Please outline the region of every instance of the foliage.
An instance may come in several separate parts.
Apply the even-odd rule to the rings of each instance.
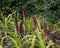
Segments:
[[[25,4],[27,7],[27,12],[28,16],[30,14],[39,14],[44,17],[46,17],[47,20],[52,22],[53,23],[57,22],[60,17],[60,1],[58,0],[5,0],[7,1],[3,0],[0,0],[0,10],[1,10],[6,14],[12,13],[15,9],[16,10],[20,12],[20,15],[22,15],[22,8]]]
[[[23,26],[21,27],[21,25],[20,24],[21,24],[21,22],[22,20],[19,19],[19,18],[17,18],[18,16],[16,15],[15,18],[12,17],[14,16],[13,14],[19,14],[16,11],[8,15],[8,17],[4,17],[3,15],[2,17],[6,18],[6,20],[2,19],[2,20],[0,20],[0,24],[4,31],[4,33],[5,35],[1,38],[1,42],[0,42],[2,46],[4,44],[4,41],[6,39],[8,40],[9,39],[14,44],[12,46],[16,47],[16,48],[25,48],[26,45],[27,47],[34,48],[35,46],[40,48],[50,48],[50,46],[54,46],[54,44],[52,40],[47,43],[48,45],[45,44],[46,43],[45,40],[46,38],[43,38],[47,36],[44,36],[46,34],[48,36],[48,32],[47,31],[44,31],[44,27],[42,29],[41,26],[40,26],[41,24],[39,23],[39,20],[42,22],[42,21],[44,21],[44,20],[42,20],[39,18],[39,20],[38,20],[38,18],[36,18],[37,16],[33,16],[33,15],[30,18],[28,16],[27,19],[25,20],[23,18],[24,22],[26,23],[22,24]],[[18,22],[18,32],[17,31],[16,25],[17,25],[16,23],[16,21],[14,22],[14,20],[16,20],[16,19],[19,20],[17,21]],[[12,25],[11,27],[13,27],[12,29],[14,29],[14,31],[10,31],[8,30],[9,28],[8,27],[11,25]],[[1,21],[4,20],[6,24],[3,24],[3,22]],[[24,30],[21,32],[21,28]],[[47,34],[43,32],[47,32]],[[8,26],[8,24],[10,25]],[[5,26],[7,26],[6,28]],[[9,33],[10,35],[8,35]],[[7,19],[9,19],[7,20]],[[38,24],[36,25],[36,24]],[[13,25],[15,25],[13,26]],[[19,28],[20,27],[20,29]],[[34,28],[36,28],[34,29]],[[7,21],[7,22],[6,22]],[[20,23],[20,24],[19,23]],[[20,25],[20,26],[19,25]],[[47,29],[48,30],[48,29]],[[3,47],[3,46],[2,47]]]
[[[0,48],[3,48],[5,46],[4,43],[5,39],[9,45],[8,41],[9,42],[10,42],[12,46],[9,47],[14,48],[36,48],[34,47],[41,48],[51,48],[49,47],[55,48],[54,44],[55,45],[56,44],[50,36],[51,36],[51,34],[55,33],[57,30],[59,33],[60,29],[60,18],[59,20],[60,14],[60,6],[59,8],[60,4],[60,1],[58,0],[5,0],[7,1],[3,0],[0,0]],[[59,36],[57,37],[58,39],[57,38],[58,42],[60,38],[59,37]]]

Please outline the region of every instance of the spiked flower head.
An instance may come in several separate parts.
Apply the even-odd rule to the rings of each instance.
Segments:
[[[23,32],[23,27],[24,21],[22,20],[19,26],[19,31],[20,33]]]
[[[33,20],[34,26],[34,30],[35,32],[39,32],[38,25],[38,24],[37,20],[35,16],[31,15],[31,16]]]
[[[18,22],[16,10],[13,14],[15,24],[16,26],[16,30],[18,34]]]
[[[27,10],[26,12],[27,8],[28,7],[24,6],[22,7],[22,11],[24,19],[27,19]]]
[[[43,25],[44,33],[44,40],[47,40],[47,38],[50,32],[50,28],[49,30],[47,23],[45,21]]]

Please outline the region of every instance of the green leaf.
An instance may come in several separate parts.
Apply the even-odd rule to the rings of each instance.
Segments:
[[[2,48],[2,45],[0,45],[0,48]]]

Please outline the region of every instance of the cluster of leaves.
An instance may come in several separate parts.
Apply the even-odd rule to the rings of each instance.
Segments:
[[[45,42],[44,42],[47,39],[49,33],[50,33],[50,31],[47,25],[43,18],[40,17],[37,17],[38,16],[30,15],[30,17],[27,17],[26,9],[24,5],[22,13],[23,13],[23,20],[19,19],[20,16],[19,16],[19,12],[14,11],[14,12],[8,15],[8,17],[4,16],[3,13],[1,12],[0,16],[1,15],[1,20],[0,20],[0,24],[3,31],[3,32],[5,35],[3,37],[0,37],[1,38],[0,47],[2,48],[4,46],[2,46],[4,44],[4,40],[7,39],[11,40],[11,42],[13,42],[13,45],[12,46],[14,45],[14,47],[16,47],[16,48],[34,48],[34,47],[38,47],[38,48],[50,48],[50,46],[54,47],[53,45],[55,44],[51,40],[47,43],[47,45],[45,44]],[[43,28],[41,28],[40,22],[42,23],[42,26]],[[42,23],[43,20],[44,22]],[[11,29],[13,29],[12,31]],[[39,18],[37,19],[37,18]],[[9,35],[9,34],[11,34]],[[13,28],[12,28],[13,27]],[[10,29],[10,30],[9,29]]]

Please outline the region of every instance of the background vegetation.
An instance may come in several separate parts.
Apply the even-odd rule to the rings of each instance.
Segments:
[[[60,0],[5,0],[7,1],[3,0],[0,0],[0,10],[4,11],[4,12],[7,16],[8,14],[13,12],[14,10],[18,10],[16,11],[20,12],[20,16],[22,14],[21,10],[22,12],[22,6],[26,5],[27,7],[27,12],[28,16],[30,14],[39,14],[44,17],[46,17],[48,21],[50,21],[54,23],[57,22],[60,17]]]

